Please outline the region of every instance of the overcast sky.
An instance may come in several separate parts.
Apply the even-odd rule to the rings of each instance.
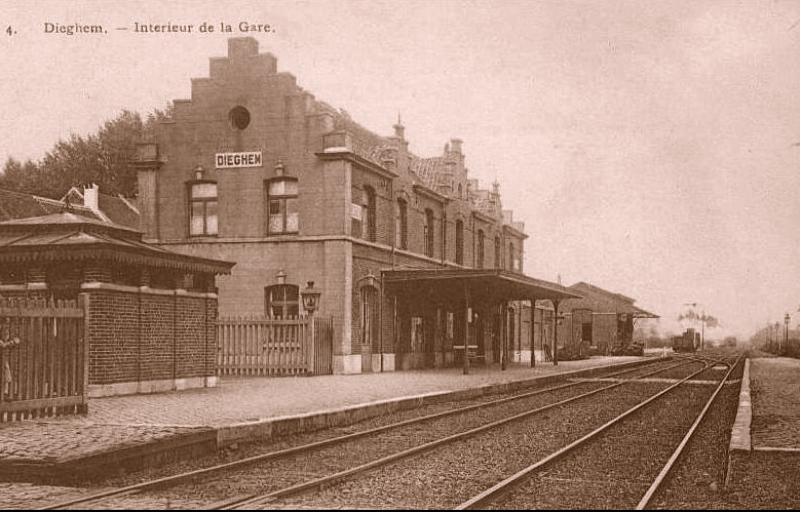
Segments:
[[[412,151],[422,156],[438,155],[449,138],[462,137],[470,174],[486,186],[498,178],[504,206],[527,226],[525,268],[528,275],[570,284],[581,280],[634,297],[639,305],[660,314],[663,329],[678,331],[677,317],[686,302],[698,302],[721,321],[728,333],[745,335],[790,311],[800,321],[800,115],[800,1],[456,1],[290,1],[218,2],[3,2],[0,6],[0,64],[5,75],[0,83],[0,158],[38,159],[60,138],[92,132],[123,109],[146,112],[190,95],[190,78],[207,76],[208,57],[226,55],[226,37],[246,35],[238,31],[239,21],[273,25],[274,33],[253,33],[263,50],[277,55],[279,70],[292,72],[303,87],[377,133],[388,135],[400,111]],[[194,24],[194,34],[136,34],[132,26],[134,22]],[[44,23],[104,25],[107,35],[44,34]],[[214,35],[195,32],[204,20],[216,26]],[[233,25],[234,34],[219,33],[220,21]]]

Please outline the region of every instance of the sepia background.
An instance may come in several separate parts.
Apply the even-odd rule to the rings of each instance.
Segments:
[[[344,108],[359,124],[385,135],[400,114],[413,152],[423,156],[436,156],[451,137],[463,138],[468,168],[484,187],[497,178],[504,202],[526,226],[525,272],[568,285],[581,280],[637,298],[639,305],[662,315],[661,330],[679,331],[678,317],[688,301],[700,303],[724,325],[717,333],[749,337],[757,328],[797,311],[800,301],[800,70],[800,1],[755,0],[737,1],[332,1],[148,2],[5,2],[0,5],[0,25],[14,27],[18,34],[0,36],[0,110],[0,159],[39,159],[60,138],[89,133],[124,109],[145,113],[190,94],[190,77],[207,76],[208,55],[224,56],[227,37],[251,35],[278,58],[278,69],[291,71],[319,99]],[[140,34],[132,31],[135,23],[215,24],[214,34]],[[103,24],[109,34],[43,34],[43,23]],[[241,33],[236,28],[240,22],[272,24],[275,33]],[[233,25],[234,33],[219,33],[220,21]]]

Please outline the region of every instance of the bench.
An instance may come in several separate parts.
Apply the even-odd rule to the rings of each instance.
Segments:
[[[485,361],[486,357],[485,354],[480,356],[477,352],[478,346],[476,345],[468,345],[467,350],[467,358],[470,360],[482,359]],[[453,345],[453,350],[464,350],[464,345]]]

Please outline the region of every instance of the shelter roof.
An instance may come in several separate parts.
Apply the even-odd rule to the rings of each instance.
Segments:
[[[180,254],[142,241],[140,232],[127,227],[80,216],[70,212],[64,212],[37,217],[0,222],[0,263],[38,261],[108,260],[120,263],[177,269],[186,271],[228,274],[234,263]]]

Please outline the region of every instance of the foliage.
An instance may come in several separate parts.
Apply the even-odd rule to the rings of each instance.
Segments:
[[[701,321],[705,321],[706,327],[712,328],[720,326],[719,321],[716,317],[706,314],[698,315],[693,309],[684,314],[679,315],[678,320],[681,321],[685,319],[692,320]]]
[[[28,160],[24,164],[12,158],[7,160],[0,175],[0,188],[14,190],[54,198],[61,198],[71,186],[97,184],[103,193],[133,197],[136,193],[136,171],[131,164],[137,141],[152,139],[156,124],[172,115],[172,106],[168,105],[163,111],[156,109],[143,121],[139,113],[124,110],[115,118],[104,123],[95,134],[84,136],[74,134],[67,140],[59,140],[38,163]]]

